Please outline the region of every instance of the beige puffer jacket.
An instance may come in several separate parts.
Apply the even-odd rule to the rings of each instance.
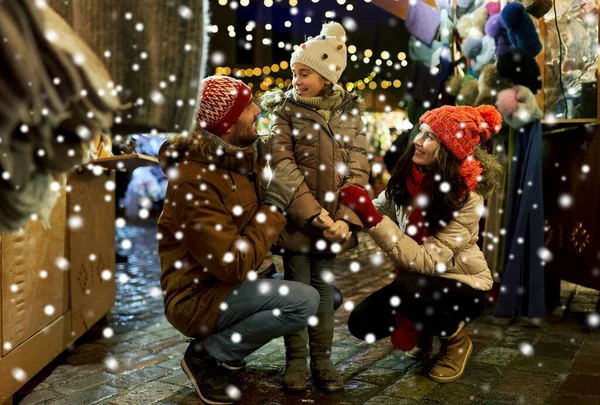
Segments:
[[[312,108],[295,102],[289,92],[276,91],[265,94],[261,101],[261,106],[271,114],[273,124],[271,130],[271,144],[272,166],[276,167],[279,162],[288,159],[294,162],[305,177],[287,211],[291,219],[277,241],[278,247],[297,252],[331,252],[329,243],[322,249],[316,248],[317,240],[326,241],[321,230],[309,224],[309,220],[321,212],[321,208],[325,208],[333,220],[345,220],[354,232],[351,240],[343,244],[340,251],[357,246],[356,232],[362,228],[362,223],[354,212],[342,204],[339,194],[342,187],[351,184],[364,187],[368,184],[369,172],[366,131],[361,117],[362,103],[356,96],[346,93],[342,103],[332,110],[330,120],[326,120]]]
[[[388,200],[383,192],[372,202],[383,218],[381,222],[368,231],[371,236],[378,245],[396,264],[399,268],[412,272],[449,278],[464,283],[477,290],[488,291],[492,288],[493,282],[492,275],[484,256],[477,244],[479,231],[479,223],[484,210],[484,199],[497,189],[502,168],[495,159],[486,153],[480,161],[484,170],[482,178],[475,190],[470,193],[467,203],[459,210],[458,215],[436,234],[428,237],[421,246],[404,231],[408,214],[406,208],[396,206],[393,200]]]

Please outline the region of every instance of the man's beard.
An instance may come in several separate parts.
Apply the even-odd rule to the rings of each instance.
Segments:
[[[236,146],[241,147],[246,147],[254,143],[258,136],[254,134],[252,130],[253,122],[249,125],[241,121],[236,121],[232,129],[233,136],[230,143]]]

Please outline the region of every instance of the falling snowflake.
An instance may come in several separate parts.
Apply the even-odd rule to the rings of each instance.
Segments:
[[[162,294],[162,290],[158,287],[151,287],[149,290],[149,296],[155,299],[162,298],[163,292]]]
[[[365,336],[365,342],[369,344],[371,344],[375,342],[376,338],[374,334],[370,333]]]
[[[118,369],[119,367],[119,363],[116,358],[112,357],[107,357],[104,362],[105,365],[109,370],[114,371]]]
[[[108,269],[106,269],[101,272],[101,278],[106,281],[110,280],[112,277],[112,271]]]
[[[51,316],[55,313],[55,309],[53,305],[46,305],[44,308],[44,313],[49,316]]]
[[[61,270],[65,271],[69,269],[70,264],[68,260],[66,258],[62,257],[58,257],[55,262],[56,266]]]
[[[226,388],[226,392],[229,397],[233,400],[236,401],[240,399],[242,395],[241,396],[241,391],[234,385],[233,384],[229,384]]]
[[[545,262],[547,263],[552,261],[553,259],[553,255],[551,251],[545,247],[542,247],[537,250],[537,252],[538,256]]]
[[[73,230],[77,230],[82,228],[83,226],[83,218],[80,216],[76,215],[72,215],[68,218],[67,222],[69,229]]]
[[[231,336],[231,341],[236,344],[241,342],[242,341],[242,337],[240,333],[236,332],[233,332]]]
[[[319,322],[317,317],[315,316],[310,316],[308,320],[308,324],[313,327],[317,325],[318,325]]]
[[[193,18],[193,13],[191,9],[187,6],[183,5],[180,5],[178,8],[178,12],[181,18],[182,17],[184,19],[189,20]]]
[[[524,355],[528,357],[533,356],[534,352],[534,349],[532,345],[526,342],[523,342],[519,344],[519,351]]]
[[[354,261],[350,263],[349,267],[351,272],[355,273],[359,271],[360,271],[360,263],[356,261]]]
[[[567,209],[571,207],[573,203],[573,199],[571,195],[565,193],[559,196],[559,204],[562,208]]]
[[[120,244],[122,249],[127,250],[128,250],[132,247],[132,243],[131,240],[127,239],[123,239]]]
[[[103,329],[103,336],[106,338],[110,338],[114,336],[114,332],[112,328],[108,327],[107,327]]]
[[[280,295],[285,296],[289,293],[289,287],[287,285],[283,285],[279,287],[278,291]]]
[[[15,378],[17,381],[22,382],[23,382],[27,380],[27,375],[23,369],[19,368],[14,368],[11,373],[14,379]]]
[[[594,312],[587,315],[586,322],[589,328],[594,329],[598,328],[600,325],[600,314]]]

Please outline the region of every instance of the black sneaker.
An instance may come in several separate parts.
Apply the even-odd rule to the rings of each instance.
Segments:
[[[208,404],[220,405],[231,404],[242,398],[240,392],[234,385],[230,384],[223,368],[219,366],[217,360],[211,357],[205,349],[197,342],[191,342],[186,351],[181,364],[184,371],[191,381],[196,391],[202,400]]]
[[[225,363],[226,362],[221,362],[220,365],[227,370],[232,371],[237,371],[242,369],[246,367],[246,363],[242,358],[241,360],[229,362]]]

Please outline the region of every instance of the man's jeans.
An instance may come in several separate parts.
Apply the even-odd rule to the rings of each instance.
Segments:
[[[308,323],[308,318],[315,315],[319,306],[320,296],[313,287],[297,282],[262,278],[254,281],[246,281],[235,287],[225,299],[226,309],[222,311],[218,318],[217,325],[217,332],[204,339],[203,345],[210,355],[220,361],[225,362],[239,361],[273,339],[306,327]]]

